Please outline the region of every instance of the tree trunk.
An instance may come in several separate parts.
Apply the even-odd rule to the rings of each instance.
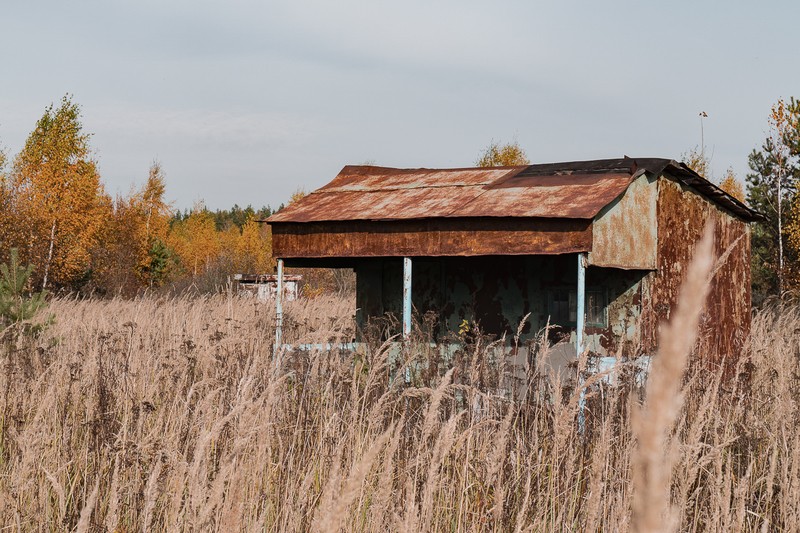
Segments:
[[[48,256],[45,264],[42,287],[43,292],[46,288],[48,279],[49,271],[53,253],[55,232],[56,226],[56,219],[54,219],[51,228]]]
[[[149,238],[150,234],[149,229],[150,221],[153,208],[152,205],[148,205],[147,209],[146,220],[146,236],[149,243]]]
[[[779,254],[778,269],[778,283],[779,295],[782,296],[784,291],[784,258],[783,247],[782,224],[782,176],[783,172],[779,169],[777,189],[778,194],[777,203],[778,225],[778,250]]]

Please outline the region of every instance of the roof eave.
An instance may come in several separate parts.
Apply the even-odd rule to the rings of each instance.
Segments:
[[[696,190],[708,199],[739,218],[747,222],[757,222],[766,220],[765,216],[728,193],[692,169],[684,163],[673,160],[668,160],[661,172],[667,172],[674,176],[684,184]]]

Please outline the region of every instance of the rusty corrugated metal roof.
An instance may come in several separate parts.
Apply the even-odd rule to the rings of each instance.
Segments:
[[[592,219],[603,208],[624,192],[631,181],[631,175],[627,173],[548,175],[530,175],[523,171],[515,175],[504,178],[486,187],[484,192],[474,200],[460,207],[453,216],[464,217],[530,217]]]
[[[361,220],[402,220],[428,218],[449,217],[459,207],[469,203],[485,192],[485,187],[503,178],[519,172],[527,167],[480,168],[462,169],[397,169],[369,166],[346,166],[332,182],[313,192],[271,217],[269,222],[307,222]]]
[[[668,159],[633,159],[628,157],[620,159],[559,163],[512,167],[443,169],[398,169],[370,166],[345,166],[333,181],[270,217],[267,222],[313,222],[363,220],[402,220],[436,218],[482,217],[527,217],[592,219],[606,206],[625,191],[635,175],[645,171],[657,174],[667,171],[712,201],[745,220],[758,220],[760,215],[681,164]]]
[[[360,220],[402,220],[427,218],[482,217],[526,217],[591,219],[606,205],[623,192],[630,182],[631,175],[627,173],[540,176],[527,173],[529,167],[474,168],[460,169],[393,169],[377,167],[354,167],[348,166],[329,184],[313,192],[271,217],[268,222],[310,222]]]
[[[526,166],[509,167],[460,168],[454,169],[401,169],[371,166],[345,166],[336,178],[318,190],[327,192],[364,191],[381,191],[402,189],[477,186],[488,185],[506,176],[514,174],[527,168]]]

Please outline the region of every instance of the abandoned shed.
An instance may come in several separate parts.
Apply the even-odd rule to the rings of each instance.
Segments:
[[[627,158],[511,167],[446,169],[398,169],[369,166],[345,166],[334,180],[269,218],[280,281],[285,266],[354,268],[356,275],[356,319],[361,329],[373,318],[389,313],[401,318],[402,334],[410,333],[412,312],[436,317],[436,335],[441,341],[464,321],[477,324],[484,333],[511,338],[527,315],[521,341],[529,340],[550,323],[580,351],[587,349],[596,354],[634,356],[655,351],[658,324],[669,317],[688,260],[707,220],[715,221],[716,252],[721,258],[714,275],[700,337],[716,361],[735,354],[750,330],[750,223],[761,216],[684,165],[668,159],[639,159]]]

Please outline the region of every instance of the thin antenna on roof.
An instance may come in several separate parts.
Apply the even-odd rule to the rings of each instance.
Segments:
[[[704,141],[704,126],[703,119],[709,117],[705,111],[701,111],[699,114],[700,119],[701,131],[701,157],[705,162],[704,153],[705,146]]]

